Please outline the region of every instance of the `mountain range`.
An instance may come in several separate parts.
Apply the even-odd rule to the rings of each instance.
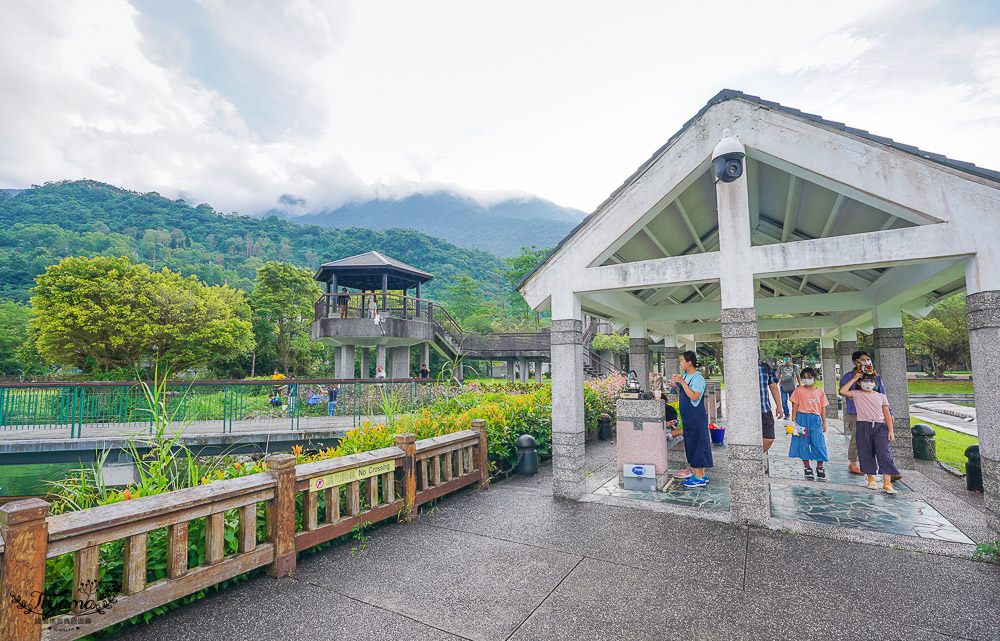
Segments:
[[[411,229],[440,238],[463,247],[489,251],[503,257],[517,255],[522,247],[550,248],[556,245],[585,216],[585,212],[561,206],[537,197],[516,198],[485,206],[468,197],[452,192],[443,191],[425,194],[416,194],[400,199],[381,199],[349,204],[333,210],[293,216],[279,210],[268,211],[264,215],[275,215],[298,223],[340,228],[354,227],[381,230],[396,228]]]

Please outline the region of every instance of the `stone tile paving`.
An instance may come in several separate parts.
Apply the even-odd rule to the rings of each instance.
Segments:
[[[771,484],[771,514],[777,518],[804,520],[846,527],[969,544],[974,542],[923,500],[873,492],[867,493],[790,485]]]
[[[712,479],[709,486],[702,488],[686,488],[677,479],[672,479],[663,490],[656,492],[651,492],[627,490],[619,486],[617,476],[599,488],[595,493],[611,496],[669,503],[678,505],[728,511],[730,506],[730,497],[728,480],[717,478]]]
[[[800,480],[805,482],[814,483],[818,486],[828,483],[856,486],[867,490],[867,482],[866,477],[852,474],[847,470],[847,466],[842,462],[829,462],[824,465],[826,475],[826,479],[811,478],[805,477],[800,459],[778,458],[769,454],[769,476],[773,479],[779,479]],[[894,486],[902,492],[909,492],[910,488],[902,480],[894,482]],[[815,472],[815,462],[813,468]]]

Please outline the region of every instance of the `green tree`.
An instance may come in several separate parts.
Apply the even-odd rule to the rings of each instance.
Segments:
[[[125,257],[70,257],[47,269],[37,278],[31,301],[34,313],[29,325],[39,354],[50,362],[83,369],[95,365],[103,369],[132,368],[154,362],[174,372],[203,367],[213,357],[247,351],[253,347],[248,308],[242,293],[227,287],[206,287],[195,277],[186,278],[165,268],[153,273],[146,264],[133,264]]]
[[[490,311],[484,299],[481,285],[467,274],[461,274],[455,279],[455,283],[447,287],[443,300],[450,314],[461,323],[465,323],[474,318],[487,316]]]
[[[310,272],[287,263],[272,261],[264,264],[258,271],[251,299],[254,317],[254,326],[262,345],[272,345],[282,370],[286,375],[301,373],[308,370],[322,348],[311,340],[311,326],[314,314],[314,302],[321,296],[322,291]]]
[[[509,316],[531,317],[533,312],[524,299],[516,290],[517,286],[531,270],[543,260],[551,250],[547,249],[538,249],[534,246],[529,247],[522,247],[519,255],[503,259],[504,266],[503,277],[511,292],[507,300]]]
[[[913,319],[907,316],[903,318],[904,340],[908,357],[920,363],[925,372],[937,378],[942,377],[947,370],[952,369],[959,363],[969,361],[969,340],[966,316],[966,300],[964,295],[956,295],[943,300],[925,319]]]
[[[24,374],[29,368],[23,361],[19,353],[21,346],[27,341],[28,333],[28,325],[31,314],[30,307],[13,301],[0,300],[0,373],[11,374]]]

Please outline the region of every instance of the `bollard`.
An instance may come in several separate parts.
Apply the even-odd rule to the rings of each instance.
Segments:
[[[965,451],[965,455],[968,460],[966,464],[966,475],[967,491],[983,493],[983,485],[980,450],[979,445],[975,444],[968,447]]]
[[[515,470],[516,473],[522,475],[533,475],[537,473],[538,469],[538,459],[536,447],[536,440],[530,435],[522,435],[517,440],[515,444],[518,450],[518,461]]]
[[[601,414],[598,418],[598,436],[599,440],[606,441],[611,439],[611,417],[607,414]]]
[[[934,460],[936,457],[936,443],[934,438],[935,432],[929,425],[917,423],[911,429],[913,458],[923,460]]]

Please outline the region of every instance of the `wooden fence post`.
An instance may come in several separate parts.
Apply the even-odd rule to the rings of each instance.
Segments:
[[[275,454],[268,457],[266,461],[269,472],[276,480],[275,499],[266,504],[266,522],[267,540],[274,545],[275,556],[273,563],[267,567],[267,575],[274,577],[283,577],[295,571],[296,563],[295,530],[295,491],[296,475],[295,468],[296,456],[289,454]]]
[[[411,522],[417,518],[417,514],[414,508],[417,487],[416,476],[416,457],[415,435],[411,433],[404,433],[395,435],[396,445],[402,449],[404,454],[402,473],[402,481],[404,508],[404,522]]]
[[[49,504],[37,497],[6,504],[0,508],[0,532],[6,545],[0,566],[0,638],[4,641],[37,641],[41,638],[42,626],[42,594],[45,589],[46,552],[48,533],[46,519],[49,512]],[[15,600],[19,600],[30,611],[26,611]]]
[[[479,433],[478,454],[478,459],[475,466],[480,470],[480,480],[477,485],[477,490],[484,490],[488,488],[490,484],[489,477],[488,441],[486,429],[486,421],[483,419],[473,419],[470,426]]]

